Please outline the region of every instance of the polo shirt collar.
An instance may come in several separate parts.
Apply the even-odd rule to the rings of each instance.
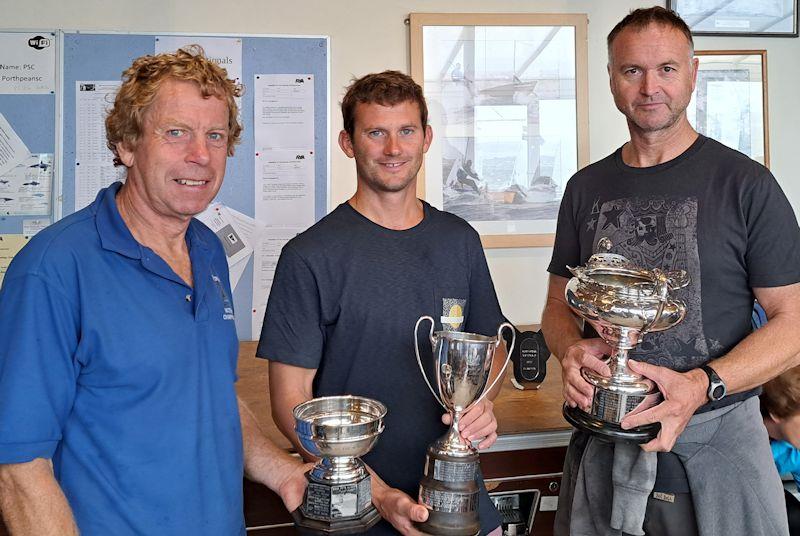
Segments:
[[[116,202],[116,196],[122,186],[122,182],[115,182],[108,187],[100,191],[92,205],[92,210],[96,216],[96,224],[101,243],[104,249],[118,253],[133,259],[139,259],[143,257],[141,245],[135,239],[120,215]],[[201,224],[193,218],[190,223],[186,233],[187,241],[190,251],[196,246],[206,250],[210,249],[209,245],[197,228]]]
[[[100,190],[92,206],[96,216],[96,224],[99,237],[103,248],[134,259],[142,259],[141,245],[136,241],[120,215],[115,198],[122,185],[122,182],[116,182],[104,189]]]

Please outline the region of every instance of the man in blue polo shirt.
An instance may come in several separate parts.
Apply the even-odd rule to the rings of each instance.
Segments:
[[[0,509],[12,534],[104,535],[244,535],[241,480],[243,473],[278,492],[290,510],[300,505],[305,483],[302,464],[265,440],[248,408],[239,405],[234,387],[238,349],[226,259],[216,235],[192,217],[206,208],[222,184],[226,161],[241,133],[235,100],[241,90],[198,50],[141,57],[127,71],[105,126],[116,164],[127,166],[127,181],[101,190],[93,204],[39,233],[16,257],[7,272],[0,298]]]

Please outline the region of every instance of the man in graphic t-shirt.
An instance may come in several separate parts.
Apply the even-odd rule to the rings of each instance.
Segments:
[[[732,534],[765,535],[788,534],[782,492],[759,411],[756,387],[795,364],[800,350],[796,329],[800,314],[800,232],[792,209],[769,170],[743,155],[695,132],[685,115],[698,74],[690,29],[674,12],[657,7],[632,11],[608,35],[610,85],[616,106],[626,116],[631,140],[612,155],[578,172],[568,183],[559,214],[543,328],[549,347],[562,363],[565,403],[587,410],[591,407],[592,387],[579,375],[582,366],[608,376],[608,346],[588,329],[582,333],[563,296],[571,267],[585,263],[601,238],[609,237],[616,252],[645,267],[687,271],[692,283],[677,295],[688,305],[685,321],[670,330],[647,335],[631,356],[630,369],[654,380],[665,397],[663,403],[622,420],[623,429],[660,422],[660,434],[637,451],[642,468],[657,460],[655,472],[633,471],[627,479],[617,475],[617,446],[612,448],[581,431],[574,433],[566,459],[555,532],[560,535],[630,534]],[[770,320],[766,327],[751,334],[750,321],[754,297],[762,304]],[[614,456],[614,477],[610,460],[602,456]]]

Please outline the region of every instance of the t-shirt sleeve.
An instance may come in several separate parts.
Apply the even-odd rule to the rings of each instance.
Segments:
[[[571,192],[570,184],[568,184],[560,205],[557,221],[557,226],[552,256],[547,270],[552,274],[564,277],[570,278],[571,274],[566,267],[580,264],[580,239],[574,215],[573,198]]]
[[[256,355],[270,360],[310,369],[318,368],[321,360],[323,347],[323,331],[321,322],[320,298],[316,279],[311,269],[305,261],[289,244],[282,250],[274,276]]]
[[[490,336],[495,335],[500,324],[506,321],[501,310],[482,246],[478,235],[473,230],[469,245],[470,270],[469,307],[468,316],[465,323],[465,331]]]
[[[757,168],[755,176],[750,188],[746,191],[744,203],[747,226],[747,241],[746,260],[750,286],[754,288],[784,286],[800,281],[800,230],[792,207],[776,180],[768,170],[754,163]]]
[[[74,358],[79,334],[77,307],[54,285],[40,276],[28,274],[5,280],[0,295],[0,463],[23,463],[39,457],[48,459],[52,457],[61,438],[62,428],[73,406],[80,366]]]

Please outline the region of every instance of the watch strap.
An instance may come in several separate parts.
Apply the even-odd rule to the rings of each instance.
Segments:
[[[706,364],[700,366],[707,376],[709,380],[709,385],[707,391],[707,396],[710,401],[719,401],[726,395],[727,391],[726,386],[724,382],[712,367]]]

